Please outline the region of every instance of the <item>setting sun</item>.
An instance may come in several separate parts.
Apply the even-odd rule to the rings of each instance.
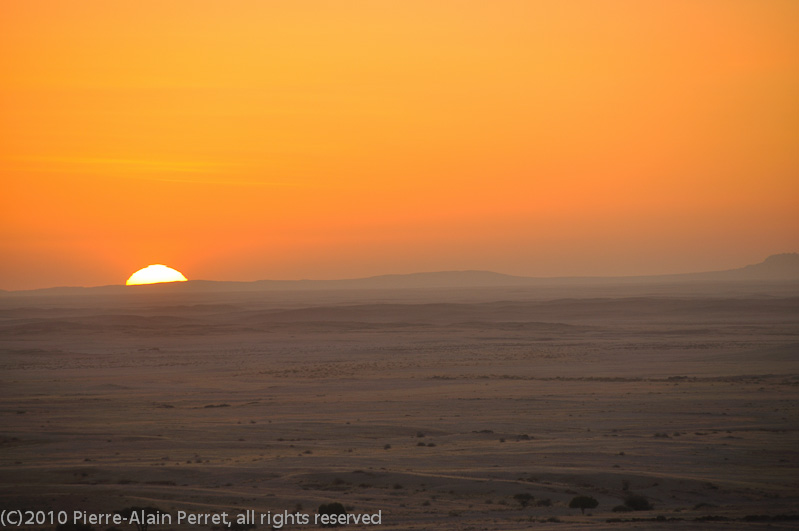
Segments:
[[[172,268],[159,264],[155,264],[139,270],[130,276],[125,285],[136,285],[187,281],[187,278],[180,272]]]

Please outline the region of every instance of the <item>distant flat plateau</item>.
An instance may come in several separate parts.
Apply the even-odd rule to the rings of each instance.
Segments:
[[[796,528],[799,503],[799,295],[794,279],[726,280],[677,279],[670,282],[414,288],[182,291],[167,285],[120,293],[85,292],[5,293],[0,304],[0,507],[108,512],[131,506],[154,506],[169,512],[315,511],[320,504],[339,501],[357,513],[383,511],[382,529],[707,529]],[[631,493],[648,498],[654,510],[613,512]],[[567,505],[576,495],[594,496],[600,505],[583,513]],[[524,508],[515,496],[524,492],[534,497]],[[153,531],[181,527],[155,525]]]

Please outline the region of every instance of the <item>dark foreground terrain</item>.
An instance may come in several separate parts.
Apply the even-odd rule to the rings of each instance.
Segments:
[[[695,289],[689,286],[590,290],[522,289],[411,291],[189,294],[152,287],[122,295],[3,296],[0,306],[0,508],[108,513],[131,506],[152,506],[171,513],[314,513],[321,504],[340,501],[353,514],[382,512],[382,529],[734,529],[799,527],[799,295],[795,283]],[[632,495],[643,497],[654,509],[626,512],[613,511]],[[577,495],[593,496],[599,504],[584,513],[568,504]],[[174,524],[149,529],[211,529],[212,524]]]

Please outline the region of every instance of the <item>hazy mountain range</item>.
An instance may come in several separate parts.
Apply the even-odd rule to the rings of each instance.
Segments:
[[[799,281],[799,253],[785,253],[770,256],[760,263],[732,270],[662,275],[615,277],[529,277],[509,275],[488,271],[450,271],[384,275],[357,279],[325,280],[263,280],[246,282],[195,280],[166,284],[135,286],[116,285],[92,287],[60,287],[15,291],[0,290],[0,295],[63,295],[84,293],[107,294],[153,289],[186,292],[282,291],[333,290],[385,290],[410,289],[516,287],[528,287],[562,285],[648,284],[659,283],[760,281]]]

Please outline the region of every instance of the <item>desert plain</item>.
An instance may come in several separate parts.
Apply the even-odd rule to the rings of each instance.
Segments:
[[[123,292],[4,293],[0,304],[0,508],[99,513],[146,505],[171,513],[316,513],[318,506],[339,501],[351,514],[381,513],[381,525],[350,528],[474,530],[568,529],[787,529],[799,527],[799,289],[796,282],[631,284],[627,285],[344,290],[206,291],[163,285],[132,287]],[[652,510],[615,512],[632,494],[647,499]],[[582,511],[568,505],[578,495],[593,497],[599,505]],[[221,528],[173,523],[149,530]],[[283,525],[284,529],[317,528],[313,525]],[[52,530],[52,525],[22,527]]]

